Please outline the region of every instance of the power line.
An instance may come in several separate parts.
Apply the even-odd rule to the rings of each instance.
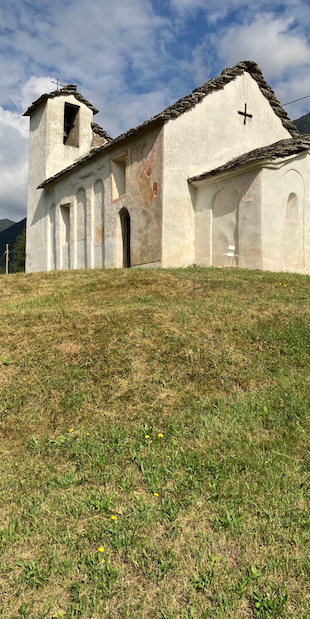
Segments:
[[[300,98],[284,104],[282,104],[282,107],[299,101],[310,97],[310,95],[307,95],[307,96]]]

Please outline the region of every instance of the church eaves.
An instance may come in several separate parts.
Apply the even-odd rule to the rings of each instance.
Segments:
[[[70,84],[65,86],[60,89],[47,94],[47,93],[42,95],[34,102],[32,104],[26,111],[22,116],[30,116],[40,105],[44,103],[49,99],[57,97],[64,95],[73,95],[77,101],[83,103],[92,110],[94,114],[99,113],[97,109],[79,93],[77,91],[77,85]]]
[[[254,61],[242,61],[232,67],[224,69],[220,75],[211,79],[203,85],[193,90],[192,93],[182,98],[159,114],[155,115],[150,119],[120,135],[106,144],[90,151],[90,153],[65,169],[41,183],[38,188],[44,188],[58,178],[68,173],[85,162],[100,154],[104,150],[137,133],[151,124],[174,119],[181,115],[193,107],[208,95],[214,92],[222,89],[229,83],[245,72],[249,73],[256,82],[261,92],[268,101],[274,112],[280,119],[285,129],[290,133],[293,138],[297,138],[301,135],[294,124],[289,118],[272,90],[265,80],[259,67]]]
[[[268,162],[283,158],[289,157],[310,149],[310,135],[304,135],[297,138],[292,138],[281,140],[270,145],[258,148],[243,154],[212,170],[196,176],[189,178],[187,182],[196,183],[215,176],[219,174],[233,169],[237,167],[261,161],[262,162]]]

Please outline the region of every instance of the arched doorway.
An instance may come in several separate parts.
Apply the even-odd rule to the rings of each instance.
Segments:
[[[127,208],[122,208],[120,212],[120,216],[122,236],[122,247],[123,251],[122,260],[122,268],[128,268],[131,266],[130,255],[130,217]]]

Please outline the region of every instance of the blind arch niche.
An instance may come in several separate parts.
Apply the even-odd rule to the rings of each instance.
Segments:
[[[304,184],[302,176],[295,170],[292,169],[285,173],[282,179],[282,220],[283,224],[282,233],[282,264],[284,269],[289,271],[300,270],[304,269]]]
[[[77,269],[86,268],[86,262],[87,258],[86,251],[86,194],[84,189],[80,188],[76,195],[76,247],[77,265]]]
[[[232,251],[236,255],[239,253],[238,248],[238,214],[239,198],[236,190],[232,187],[227,186],[220,189],[213,198],[212,219],[212,246],[211,264],[216,267],[231,266],[231,257],[224,255]],[[238,258],[234,258],[234,264],[238,265]],[[234,250],[230,250],[229,247],[234,247]]]
[[[102,180],[97,180],[94,185],[94,268],[103,268],[105,259],[104,256],[104,188]]]

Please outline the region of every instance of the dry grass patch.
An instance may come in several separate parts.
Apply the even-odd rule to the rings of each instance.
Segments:
[[[203,619],[211,618],[274,619],[306,619],[309,615],[309,535],[310,327],[309,278],[305,276],[195,267],[177,270],[76,271],[0,277],[2,328],[0,339],[0,450],[0,514],[1,578],[0,616],[6,619],[80,618]]]

